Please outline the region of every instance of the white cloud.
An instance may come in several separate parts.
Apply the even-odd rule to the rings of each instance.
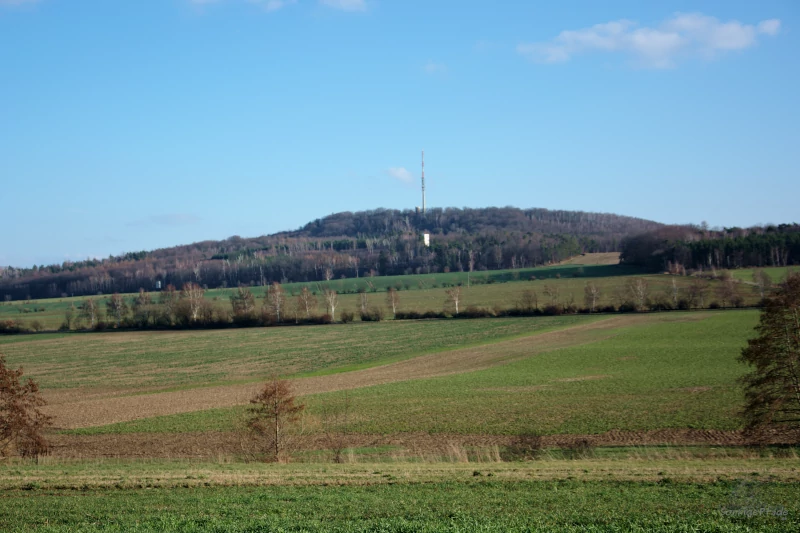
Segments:
[[[780,30],[781,23],[779,19],[769,19],[763,21],[758,24],[757,29],[759,33],[770,35],[776,35]]]
[[[392,167],[387,170],[387,174],[393,178],[405,183],[412,183],[414,179],[414,175],[406,169],[402,167]]]
[[[423,69],[426,73],[434,75],[437,74],[443,74],[447,72],[447,66],[442,63],[437,63],[433,61],[428,61],[423,67]]]
[[[347,11],[365,11],[367,7],[365,0],[319,0],[322,4],[332,8]]]
[[[695,13],[685,14],[677,13],[657,27],[645,27],[626,19],[595,25],[589,28],[563,31],[551,41],[534,43],[520,43],[516,49],[519,53],[539,63],[556,63],[565,62],[582,53],[597,52],[619,53],[632,56],[639,65],[655,68],[673,67],[678,60],[685,57],[698,56],[710,59],[725,51],[741,50],[754,46],[759,35],[776,35],[780,29],[780,21],[776,19],[764,20],[754,26],[735,21],[723,22],[713,17]]]

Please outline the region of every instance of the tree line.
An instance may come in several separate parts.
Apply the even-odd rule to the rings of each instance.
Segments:
[[[733,228],[715,230],[694,226],[668,226],[626,238],[622,241],[621,259],[624,263],[646,267],[654,271],[667,271],[671,273],[681,273],[687,270],[707,270],[796,265],[800,264],[800,224],[783,224],[776,226],[760,226],[749,228]]]
[[[355,308],[342,309],[337,290],[321,285],[288,290],[274,281],[260,298],[248,286],[241,286],[225,300],[218,297],[207,298],[203,287],[189,281],[179,291],[171,285],[157,294],[141,290],[134,299],[115,293],[105,297],[89,297],[67,309],[60,329],[64,331],[77,330],[200,328],[253,327],[258,326],[348,323],[358,318],[363,322],[375,322],[390,317],[396,320],[419,319],[557,315],[585,313],[650,312],[677,310],[738,308],[760,304],[774,287],[773,281],[763,269],[756,269],[748,282],[734,278],[729,271],[718,271],[713,274],[692,276],[689,282],[678,283],[680,276],[672,276],[668,285],[656,287],[647,277],[626,277],[624,283],[609,285],[590,280],[584,283],[582,298],[577,298],[556,282],[544,283],[538,291],[520,284],[516,297],[504,306],[498,304],[491,307],[465,305],[466,287],[459,283],[445,287],[443,305],[438,309],[403,309],[400,289],[391,286],[382,292],[359,289]],[[26,323],[19,319],[0,322],[0,333],[10,334],[44,329],[38,321]]]
[[[307,282],[358,277],[523,268],[555,263],[581,253],[619,251],[623,238],[661,227],[657,223],[635,218],[606,214],[506,207],[479,209],[430,209],[425,215],[411,211],[383,210],[339,213],[314,221],[295,231],[248,239],[235,236],[222,241],[208,241],[147,252],[133,252],[114,257],[27,268],[0,267],[0,299],[13,300],[137,292],[140,288],[149,292],[168,285],[180,287],[189,282],[208,288],[268,285],[273,282]],[[422,235],[426,232],[431,234],[431,246],[425,246]]]

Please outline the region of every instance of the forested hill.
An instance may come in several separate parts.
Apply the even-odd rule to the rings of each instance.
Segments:
[[[0,298],[8,300],[119,292],[135,292],[142,288],[148,291],[171,284],[179,287],[190,281],[210,288],[294,281],[308,281],[347,277],[526,267],[557,262],[580,253],[619,251],[623,238],[659,229],[662,225],[652,221],[610,214],[505,207],[476,209],[431,209],[426,213],[380,209],[371,211],[338,213],[314,221],[297,230],[254,238],[232,237],[222,241],[206,241],[147,252],[132,252],[121,256],[29,268],[0,268]],[[423,232],[431,233],[431,247],[423,245]]]
[[[478,234],[486,232],[534,232],[544,234],[571,234],[609,243],[622,236],[659,228],[663,225],[650,221],[620,215],[544,209],[522,209],[506,207],[502,208],[462,209],[430,209],[424,216],[411,211],[386,210],[382,209],[355,213],[347,212],[337,213],[309,223],[299,230],[277,234],[295,237],[329,237],[346,236],[356,238],[366,236],[377,237],[401,233],[429,231],[433,234]]]

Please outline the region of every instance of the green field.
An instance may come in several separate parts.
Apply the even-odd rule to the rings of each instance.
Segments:
[[[786,277],[788,273],[800,271],[799,267],[766,267],[761,269],[768,274],[774,283],[778,283]],[[730,271],[734,278],[747,282],[753,282],[753,275],[756,269],[750,268],[746,268],[744,269],[738,269]]]
[[[742,425],[736,414],[742,404],[742,393],[735,381],[747,370],[735,360],[757,322],[757,311],[739,311],[666,314],[651,322],[609,329],[587,344],[548,351],[522,360],[484,370],[427,379],[413,380],[306,397],[311,416],[319,415],[323,407],[343,410],[347,398],[353,421],[348,430],[356,433],[385,434],[416,432],[454,434],[490,434],[511,435],[530,432],[549,434],[594,434],[614,430],[637,431],[671,428],[734,430]],[[233,431],[243,408],[236,407],[170,415],[76,431],[85,434],[148,432],[172,432]]]
[[[46,389],[67,388],[134,388],[139,389],[207,385],[263,379],[273,373],[286,377],[357,369],[409,358],[422,354],[492,342],[588,322],[598,318],[585,316],[503,318],[484,320],[407,321],[320,326],[181,331],[113,332],[29,335],[0,337],[0,352],[5,353],[10,365],[21,366]]]
[[[415,483],[374,471],[375,485],[254,486],[160,487],[153,486],[130,489],[105,488],[57,489],[42,490],[28,484],[24,490],[6,490],[0,500],[0,522],[6,532],[111,531],[279,531],[394,532],[621,531],[663,532],[684,531],[752,531],[785,532],[800,527],[800,486],[794,483],[740,479],[702,483],[669,481],[588,481],[562,477],[545,481],[494,481],[492,469],[482,471],[468,480]]]

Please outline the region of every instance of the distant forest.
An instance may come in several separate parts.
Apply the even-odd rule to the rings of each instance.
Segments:
[[[643,266],[655,271],[667,271],[673,273],[682,273],[687,270],[733,269],[737,268],[800,265],[800,224],[782,224],[760,227],[744,228],[731,228],[716,230],[693,226],[664,226],[655,230],[626,238],[622,244],[621,261],[627,264]]]
[[[380,209],[355,213],[345,212],[318,219],[297,230],[254,238],[232,237],[222,241],[206,241],[147,252],[132,252],[120,256],[28,268],[0,267],[0,299],[13,300],[145,291],[154,291],[158,284],[179,287],[188,282],[211,288],[322,280],[347,277],[521,268],[555,263],[581,253],[620,251],[624,239],[663,228],[661,224],[647,220],[610,214],[505,207],[477,209],[431,209],[426,213]],[[431,233],[431,245],[427,248],[423,242],[423,232]]]

